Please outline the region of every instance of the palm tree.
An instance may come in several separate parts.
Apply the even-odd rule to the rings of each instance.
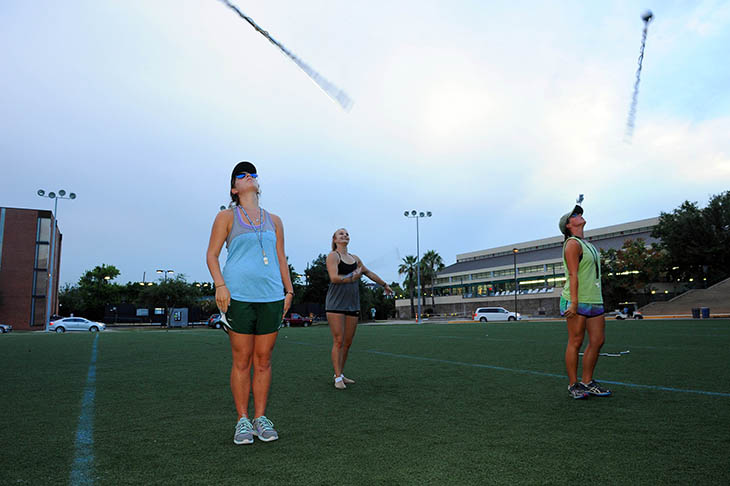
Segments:
[[[414,283],[414,274],[416,271],[417,260],[415,256],[409,255],[404,257],[401,264],[399,265],[398,270],[399,275],[406,275],[404,283],[409,290],[410,296],[411,318],[415,318],[415,313],[413,297]]]
[[[445,267],[442,257],[434,250],[429,250],[424,255],[421,261],[427,274],[430,278],[431,286],[430,284],[432,301],[432,307],[435,307],[434,287],[436,274]]]

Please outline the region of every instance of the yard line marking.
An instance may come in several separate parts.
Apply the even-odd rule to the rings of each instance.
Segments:
[[[361,352],[392,357],[424,361],[478,368],[512,372],[517,373],[566,379],[567,375],[532,370],[528,370],[504,367],[500,366],[449,360],[385,352],[373,349],[359,351]],[[683,393],[697,394],[711,396],[730,397],[730,393],[717,392],[669,387],[654,385],[647,385],[607,380],[602,379],[600,383],[605,383],[635,388]],[[318,347],[330,347],[326,345],[296,341],[287,341],[290,343]]]
[[[94,458],[93,453],[93,422],[95,393],[96,371],[97,343],[99,334],[97,333],[94,339],[86,384],[84,391],[76,434],[75,447],[75,455],[70,478],[70,482],[72,486],[83,485],[93,485],[94,481],[92,476],[93,462]]]

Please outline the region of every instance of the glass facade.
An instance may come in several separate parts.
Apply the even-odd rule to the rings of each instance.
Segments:
[[[31,309],[31,326],[45,326],[46,308],[49,280],[50,258],[51,222],[51,218],[40,217],[37,222],[36,245],[33,283]]]

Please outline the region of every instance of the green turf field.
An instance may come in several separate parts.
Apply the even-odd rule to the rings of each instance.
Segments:
[[[360,326],[345,373],[358,381],[343,392],[333,389],[329,359],[330,336],[327,327],[282,329],[274,354],[274,378],[267,412],[281,435],[277,442],[235,446],[232,439],[236,416],[227,381],[231,361],[226,334],[218,330],[122,330],[98,334],[93,409],[89,422],[94,445],[78,453],[88,460],[81,475],[99,485],[136,484],[547,484],[583,482],[634,484],[730,484],[730,320],[713,319],[701,321],[609,321],[604,352],[631,351],[622,357],[600,358],[596,376],[614,390],[614,397],[574,401],[567,396],[563,366],[564,322]],[[1,403],[0,452],[0,484],[70,484],[76,455],[75,444],[95,335],[21,333],[0,336]]]

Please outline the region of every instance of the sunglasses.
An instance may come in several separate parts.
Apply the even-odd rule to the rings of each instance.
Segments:
[[[259,176],[255,173],[254,173],[243,172],[238,174],[234,177],[237,179],[243,179],[248,176],[250,176],[255,179]]]

